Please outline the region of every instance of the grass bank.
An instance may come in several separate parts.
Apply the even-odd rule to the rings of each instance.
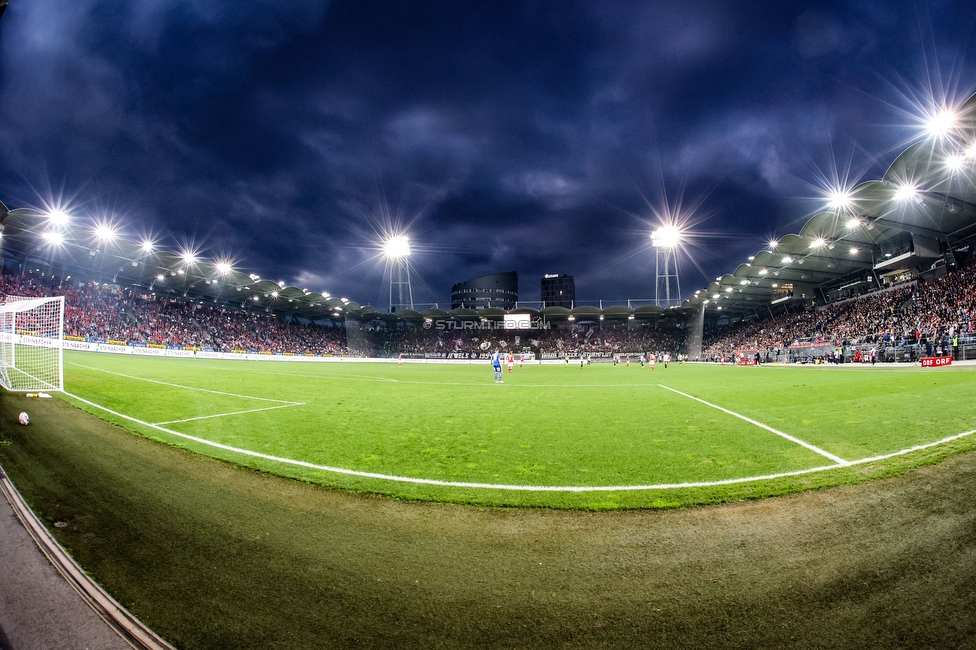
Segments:
[[[7,394],[0,396],[0,462],[31,505],[85,569],[138,616],[179,648],[486,647],[844,647],[960,647],[976,638],[976,454],[969,453],[890,479],[756,502],[696,509],[600,513],[486,508],[408,502],[345,493],[259,473],[135,436],[56,400],[39,402]],[[34,418],[29,428],[12,424],[26,405]]]

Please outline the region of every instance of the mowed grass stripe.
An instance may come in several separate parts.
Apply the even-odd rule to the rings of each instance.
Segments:
[[[387,383],[364,390],[362,382],[317,382],[308,377],[309,364],[280,364],[273,378],[263,377],[271,396],[309,400],[303,407],[186,423],[166,427],[223,444],[296,460],[369,472],[450,481],[528,485],[629,485],[723,480],[823,466],[822,458],[730,417],[669,394],[654,385],[635,385],[635,389],[596,386],[582,394],[551,385],[508,390],[519,378],[618,380],[608,368],[533,367],[506,377],[510,383],[496,387],[489,377],[477,391],[465,386]],[[157,359],[111,358],[107,360],[113,368],[128,366],[127,374],[180,375],[182,384],[206,384],[223,391],[219,378],[233,377],[233,391],[255,392],[254,378],[239,369],[243,362],[224,362],[235,367],[231,373],[189,361],[156,365]],[[139,418],[127,408],[133,397],[121,395],[139,388],[132,383],[102,387],[96,403]],[[455,374],[488,377],[483,368],[466,366],[411,367],[409,375],[451,377]],[[145,400],[169,404],[174,412],[159,419],[177,419],[184,396],[158,385]],[[69,376],[69,389],[88,399],[88,395]],[[296,368],[302,376],[288,383],[287,368]],[[370,364],[370,368],[396,372],[399,368]],[[212,394],[212,409],[226,410]],[[102,363],[88,354],[84,365]],[[101,380],[109,384],[119,378],[108,375]],[[200,373],[209,381],[201,382],[195,374]],[[86,370],[73,366],[72,373]]]
[[[971,405],[976,402],[976,367],[962,367],[937,369],[848,366],[832,367],[690,367],[688,371],[669,376],[669,385],[723,405],[797,437],[850,461],[888,454],[948,437],[976,428],[976,412]]]

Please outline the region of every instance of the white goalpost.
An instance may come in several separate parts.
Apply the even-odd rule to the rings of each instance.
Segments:
[[[22,391],[63,390],[63,349],[64,297],[38,298],[0,295],[0,386],[9,391]]]

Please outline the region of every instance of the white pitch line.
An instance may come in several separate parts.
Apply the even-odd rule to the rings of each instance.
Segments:
[[[743,420],[777,435],[806,448],[837,463],[837,465],[844,466],[849,465],[850,461],[845,460],[818,447],[745,416],[706,401],[697,397],[669,387],[662,384],[658,384],[660,387],[688,398]]]
[[[164,425],[188,422],[200,420],[217,418],[273,410],[305,405],[305,402],[295,402],[274,406],[251,409],[233,412],[193,417],[189,418],[168,421],[164,421],[153,423],[155,425]]]
[[[845,466],[838,464],[772,474],[721,480],[683,483],[615,486],[549,486],[494,484],[467,482],[457,482],[390,475],[339,468],[280,457],[235,447],[174,431],[115,411],[65,391],[67,396],[126,420],[176,436],[209,446],[244,455],[317,470],[353,476],[398,482],[436,486],[536,492],[598,492],[639,491],[723,486],[804,475],[841,468]],[[874,462],[932,447],[972,435],[976,430],[971,430],[933,442],[879,456],[847,462],[846,467]]]
[[[139,377],[73,362],[68,362],[72,365],[121,377],[178,388],[226,396],[293,405],[297,403],[291,401],[269,398],[238,394],[233,393],[177,384],[143,377]]]

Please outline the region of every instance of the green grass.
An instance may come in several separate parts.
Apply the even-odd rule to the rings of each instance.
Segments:
[[[210,361],[67,353],[65,372],[68,392],[129,417],[212,442],[297,461],[376,474],[460,483],[525,486],[604,487],[675,485],[657,489],[594,491],[534,491],[417,484],[330,472],[248,456],[190,441],[77,402],[81,407],[138,433],[238,464],[323,485],[406,498],[483,504],[581,508],[662,507],[760,497],[887,476],[975,446],[975,436],[884,461],[780,478],[728,485],[680,486],[801,471],[835,464],[832,460],[758,426],[663,388],[659,383],[746,416],[849,461],[883,455],[976,429],[976,369],[736,367],[672,365],[668,370],[604,365],[530,366],[505,374],[505,384],[493,383],[489,366]]]
[[[402,501],[326,489],[249,470],[131,434],[57,400],[38,400],[0,392],[0,465],[51,531],[88,573],[138,617],[181,650],[339,648],[926,648],[970,648],[976,631],[976,563],[976,453],[960,454],[939,465],[858,486],[728,506],[661,511],[587,512],[521,508],[488,508]],[[33,415],[30,427],[14,425],[21,409]]]

